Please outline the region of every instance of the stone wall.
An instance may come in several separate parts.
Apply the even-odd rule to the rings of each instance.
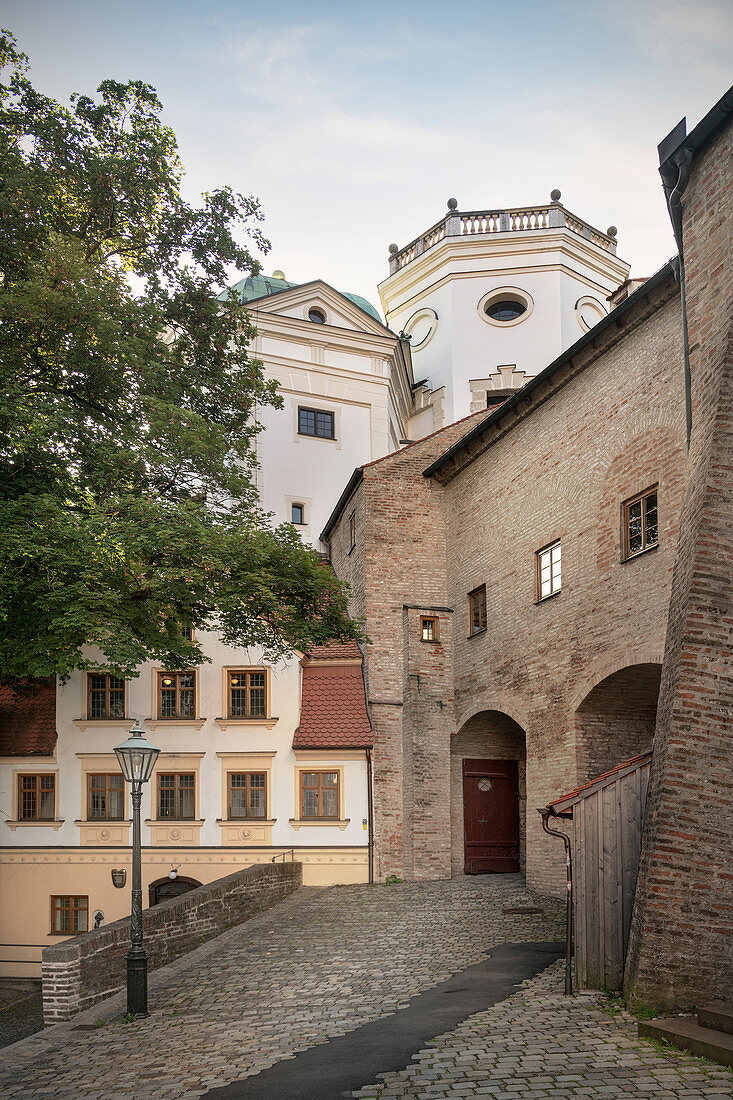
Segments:
[[[366,618],[369,697],[375,733],[374,766],[376,858],[380,875],[395,873],[411,878],[439,878],[460,872],[461,805],[451,747],[469,722],[514,722],[526,740],[526,866],[530,886],[561,896],[565,881],[562,845],[543,833],[536,809],[648,745],[653,727],[686,470],[681,330],[678,289],[670,269],[648,285],[612,323],[498,419],[488,422],[469,447],[427,479],[426,467],[483,420],[480,414],[365,468],[358,503],[361,567],[355,579],[343,547],[348,505],[332,535],[332,556],[336,572],[353,583]],[[622,502],[656,485],[661,525],[658,547],[624,561]],[[536,552],[556,539],[562,540],[562,591],[541,602],[536,597]],[[467,594],[483,583],[487,594],[487,630],[468,636]],[[420,614],[433,613],[440,619],[440,645],[420,643]],[[520,736],[513,753],[521,765],[525,755]]]
[[[164,965],[231,927],[269,907],[302,885],[302,866],[298,863],[279,863],[247,868],[145,910],[143,914],[144,944],[150,969]],[[125,957],[130,941],[130,917],[43,950],[42,969],[44,1020],[47,1025],[70,1018],[84,1009],[124,988],[126,980]]]
[[[733,649],[733,295],[733,127],[730,118],[693,160],[689,184],[683,196],[683,229],[693,410],[689,480],[681,517],[679,550],[673,585],[639,877],[625,978],[625,992],[633,1002],[675,1010],[730,996],[733,983],[733,769],[731,763],[733,688],[731,653]]]

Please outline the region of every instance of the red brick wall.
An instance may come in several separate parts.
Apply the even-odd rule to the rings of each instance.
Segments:
[[[671,278],[650,304],[641,297],[622,340],[589,352],[589,363],[566,366],[507,432],[495,428],[489,444],[445,485],[445,512],[449,517],[447,549],[449,563],[448,604],[456,609],[455,682],[457,728],[481,711],[502,711],[515,719],[525,732],[527,749],[527,875],[531,886],[560,895],[564,882],[562,844],[542,832],[538,808],[649,744],[657,693],[657,680],[638,674],[633,729],[628,722],[632,674],[613,676],[627,667],[661,663],[685,469],[683,378],[678,297]],[[659,547],[628,561],[622,561],[622,502],[657,483],[661,523]],[[562,590],[537,603],[535,552],[558,538],[562,545]],[[485,582],[487,586],[487,633],[466,637],[467,592]],[[606,720],[602,731],[588,724],[592,711],[576,713],[594,687]]]
[[[733,126],[727,124],[695,158],[682,205],[693,409],[689,480],[681,516],[679,554],[675,569],[640,869],[625,980],[626,993],[635,1001],[673,1009],[730,996],[733,982],[733,775],[731,765],[733,682],[730,663],[733,646],[733,360],[733,194]]]
[[[661,663],[685,469],[684,414],[680,320],[677,289],[670,275],[583,353],[477,442],[444,483],[423,477],[423,469],[477,421],[457,425],[367,468],[355,498],[363,555],[358,572],[343,546],[352,504],[348,503],[333,534],[332,553],[336,573],[352,582],[355,607],[363,608],[370,642],[367,651],[370,702],[375,732],[375,796],[377,873],[434,878],[461,871],[462,800],[456,789],[462,739],[469,743],[478,727],[495,729],[483,742],[497,744],[497,725],[514,719],[526,738],[526,864],[530,885],[559,895],[565,886],[562,846],[542,832],[537,808],[649,744],[658,682],[640,671],[597,685],[627,667]],[[659,488],[660,546],[632,560],[622,561],[622,502],[654,484]],[[540,604],[536,603],[535,551],[559,537],[563,548],[563,591]],[[486,583],[488,631],[467,638],[467,592]],[[420,607],[441,607],[441,645],[433,647],[419,641]],[[606,720],[604,732],[594,724],[598,709],[577,710],[592,690]],[[523,738],[515,737],[514,758],[524,757]]]

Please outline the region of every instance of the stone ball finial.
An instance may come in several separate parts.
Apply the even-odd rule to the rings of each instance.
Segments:
[[[279,269],[272,272],[271,278],[285,281],[285,275],[283,271]]]
[[[561,191],[556,188],[551,191],[550,196],[552,202],[559,202],[561,195]]]
[[[391,243],[388,247],[388,249],[391,254],[396,254],[399,250],[399,246],[395,243]]]
[[[449,210],[453,211],[457,209],[458,203],[457,198],[452,197],[447,200],[447,206]]]
[[[614,238],[617,236],[618,230],[616,226],[612,225],[607,228],[607,236]]]

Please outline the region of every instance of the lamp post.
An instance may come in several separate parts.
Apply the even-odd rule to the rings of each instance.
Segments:
[[[131,786],[133,813],[133,846],[131,903],[131,945],[126,956],[127,980],[127,1007],[128,1013],[143,1017],[148,1015],[147,1006],[147,956],[143,948],[141,864],[141,835],[140,814],[142,791],[142,784],[149,780],[160,750],[150,743],[144,736],[145,732],[137,718],[126,741],[114,749],[125,779]]]

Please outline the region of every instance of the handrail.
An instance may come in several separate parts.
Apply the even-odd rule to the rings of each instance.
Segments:
[[[286,862],[286,857],[290,855],[290,862],[294,862],[294,849],[289,849],[282,852],[278,853],[272,857],[271,862],[274,863],[279,859],[281,859]]]

